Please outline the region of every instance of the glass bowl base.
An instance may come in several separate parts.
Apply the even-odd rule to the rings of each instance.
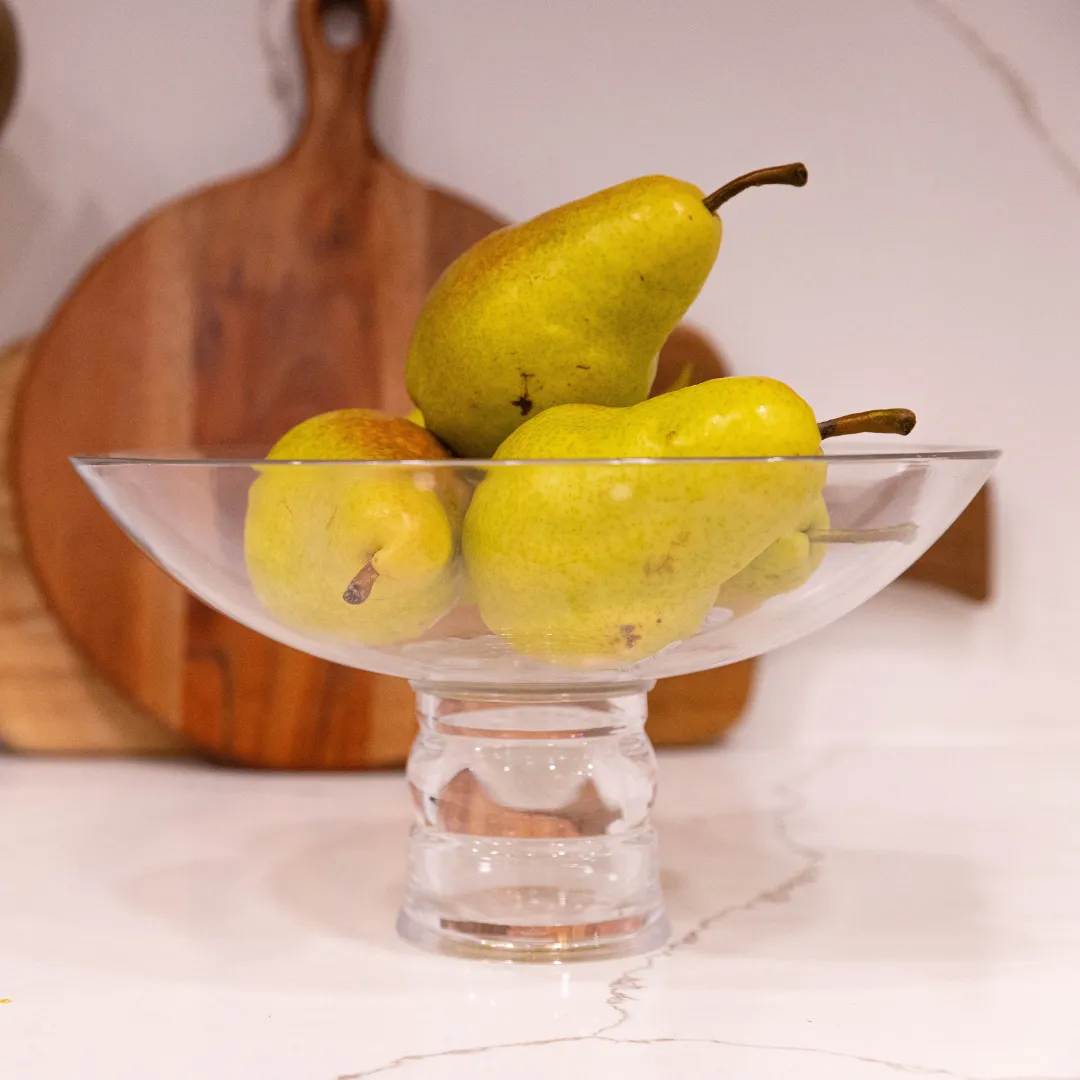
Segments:
[[[644,686],[586,693],[543,689],[523,693],[443,687],[417,687],[420,731],[409,758],[408,781],[417,817],[410,835],[406,894],[398,929],[405,938],[431,950],[491,958],[556,960],[633,954],[662,944],[666,937],[657,836],[648,818],[656,790],[655,757],[644,731],[646,696]]]
[[[663,946],[669,937],[670,927],[661,905],[651,912],[596,922],[569,923],[553,921],[540,924],[512,924],[440,918],[436,927],[426,919],[416,918],[405,908],[399,915],[396,928],[402,938],[430,952],[470,959],[546,962],[551,963],[622,958],[641,954]],[[554,916],[560,905],[554,893],[546,903]]]

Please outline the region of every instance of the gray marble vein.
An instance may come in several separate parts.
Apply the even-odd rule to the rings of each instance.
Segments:
[[[643,989],[645,976],[657,965],[679,951],[696,945],[704,934],[721,921],[742,913],[750,912],[767,905],[787,903],[801,889],[815,883],[824,852],[796,841],[791,832],[791,820],[803,807],[805,800],[801,787],[829,768],[844,754],[844,749],[836,748],[796,777],[778,786],[775,793],[778,804],[772,816],[773,831],[784,848],[799,859],[801,864],[795,872],[742,902],[729,905],[700,919],[693,928],[614,980],[610,986],[607,1004],[616,1012],[616,1020],[597,1031],[598,1035],[608,1034],[630,1020],[629,1006],[635,999],[634,994]]]
[[[1057,170],[1076,192],[1080,194],[1080,164],[1051,128],[1041,109],[1037,95],[1031,86],[1016,70],[1009,59],[989,42],[978,28],[963,18],[959,12],[945,0],[916,0],[937,22],[948,30],[966,49],[984,70],[988,72],[1002,87],[1011,99],[1025,127],[1047,155]]]
[[[723,1039],[664,1037],[640,1038],[615,1038],[601,1033],[503,1044],[496,1044],[421,1054],[405,1055],[373,1069],[339,1076],[335,1080],[360,1080],[415,1065],[423,1065],[434,1061],[508,1051],[527,1050],[550,1046],[592,1042],[640,1046],[676,1045],[711,1046],[720,1048],[791,1054],[804,1054],[877,1067],[890,1072],[916,1076],[941,1077],[947,1080],[1077,1080],[1076,1077],[1019,1076],[1003,1077],[978,1077],[949,1070],[821,1048],[792,1045],[743,1042]]]
[[[800,866],[792,873],[740,903],[728,905],[703,917],[688,931],[639,964],[622,973],[609,984],[607,1003],[615,1013],[615,1019],[590,1034],[467,1047],[421,1054],[408,1054],[367,1070],[341,1075],[336,1080],[361,1080],[411,1066],[451,1058],[589,1042],[638,1045],[710,1045],[718,1047],[779,1053],[809,1054],[877,1066],[890,1071],[912,1075],[945,1077],[954,1080],[987,1080],[932,1067],[807,1046],[742,1042],[735,1040],[668,1037],[638,1038],[616,1036],[616,1031],[631,1020],[631,1009],[637,994],[645,988],[648,974],[659,964],[678,953],[696,945],[708,931],[726,919],[770,905],[781,905],[790,902],[800,890],[814,885],[826,852],[797,840],[793,833],[793,822],[806,804],[805,786],[832,767],[848,751],[836,747],[798,774],[775,788],[776,807],[772,814],[773,831],[784,848],[799,859]],[[1051,1078],[1014,1077],[1001,1080],[1047,1080]]]
[[[592,1043],[640,1046],[703,1046],[777,1054],[807,1055],[880,1068],[884,1072],[959,1080],[1080,1080],[1075,1077],[1024,1076],[996,1077],[976,1076],[929,1065],[880,1058],[821,1047],[778,1043],[746,1042],[724,1038],[660,1037],[637,1038],[619,1033],[633,1018],[633,1008],[639,993],[647,988],[649,974],[667,959],[698,944],[718,923],[769,905],[783,905],[814,884],[827,855],[824,850],[801,841],[795,835],[795,823],[808,802],[807,787],[853,751],[842,747],[831,749],[793,777],[778,784],[774,790],[775,808],[771,811],[773,832],[785,850],[798,859],[799,865],[792,873],[742,902],[728,905],[701,918],[693,927],[659,951],[617,976],[609,985],[607,1003],[615,1015],[613,1020],[589,1034],[482,1045],[401,1056],[369,1069],[337,1076],[336,1080],[359,1080],[447,1059],[539,1049],[554,1046]]]

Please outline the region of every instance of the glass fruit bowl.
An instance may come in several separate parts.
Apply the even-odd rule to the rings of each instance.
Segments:
[[[623,955],[653,947],[666,937],[656,835],[649,820],[656,787],[656,762],[644,729],[648,691],[655,680],[732,663],[794,641],[849,612],[895,579],[948,527],[984,483],[998,455],[985,449],[911,449],[882,453],[880,442],[818,457],[505,461],[271,461],[238,453],[74,458],[79,473],[130,538],[199,599],[258,632],[329,661],[408,679],[416,690],[420,728],[406,771],[416,811],[399,932],[424,947],[459,954],[532,958]]]

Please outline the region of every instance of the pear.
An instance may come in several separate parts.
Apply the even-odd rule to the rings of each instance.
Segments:
[[[806,184],[806,167],[794,164],[748,173],[708,196],[691,183],[664,176],[646,176],[611,187],[486,236],[448,267],[426,298],[410,344],[406,372],[407,389],[430,431],[461,457],[488,457],[515,428],[548,408],[571,402],[627,407],[647,399],[654,377],[659,349],[701,289],[718,255],[722,228],[716,209],[739,191],[760,184]]]
[[[796,528],[801,511],[824,487],[825,465],[810,461],[793,465],[762,462],[704,461],[692,464],[576,464],[491,468],[476,490],[463,527],[463,548],[473,591],[485,623],[519,651],[544,660],[589,667],[629,664],[693,634],[713,605],[721,582],[739,572],[779,536]],[[820,453],[819,431],[811,407],[783,383],[768,378],[729,378],[706,381],[623,409],[592,405],[567,405],[549,409],[516,430],[497,450],[496,459],[694,458],[791,455],[812,457]]]
[[[750,613],[768,599],[799,588],[808,581],[824,558],[828,542],[863,543],[897,540],[906,542],[910,539],[908,526],[833,532],[828,508],[820,495],[808,507],[794,530],[778,538],[740,572],[722,584],[715,604],[730,609],[736,616]],[[906,435],[914,428],[915,416],[909,410],[890,409],[856,413],[823,422],[818,425],[822,440],[839,435],[874,432]]]
[[[819,495],[809,505],[791,530],[775,540],[743,569],[722,584],[716,598],[716,605],[728,608],[736,615],[749,613],[774,596],[793,591],[807,582],[820,564],[826,552],[826,544],[814,540],[814,534],[830,529],[830,517],[823,497]]]
[[[486,625],[527,656],[572,667],[621,667],[645,658],[695,633],[715,603],[721,584],[745,569],[775,542],[804,528],[806,514],[821,498],[827,465],[819,460],[822,434],[809,405],[785,384],[765,377],[713,379],[625,408],[570,404],[549,409],[515,430],[496,451],[495,460],[522,463],[492,467],[476,489],[463,526],[462,543],[472,591]],[[896,431],[914,417],[902,410],[867,415],[882,431],[889,415]],[[696,458],[700,461],[651,464],[572,459]],[[729,460],[779,456],[806,458],[795,462]],[[532,459],[566,459],[531,467]]]
[[[262,604],[282,622],[305,631],[373,645],[392,643],[420,636],[454,604],[460,587],[457,554],[464,492],[450,471],[363,465],[265,465],[250,489],[245,524],[245,558],[251,583]],[[294,427],[273,446],[267,460],[318,462],[445,459],[450,455],[428,432],[409,421],[364,409],[346,409],[319,415]]]

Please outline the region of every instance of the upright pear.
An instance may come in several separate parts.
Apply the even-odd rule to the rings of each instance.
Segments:
[[[487,457],[519,425],[550,407],[573,402],[625,407],[644,401],[650,392],[660,347],[700,291],[718,255],[722,230],[717,208],[745,187],[763,184],[806,184],[806,167],[796,164],[748,173],[708,196],[693,184],[663,176],[648,176],[619,184],[494,233],[474,245],[446,270],[426,298],[411,341],[406,370],[407,389],[431,431],[461,457]]]

